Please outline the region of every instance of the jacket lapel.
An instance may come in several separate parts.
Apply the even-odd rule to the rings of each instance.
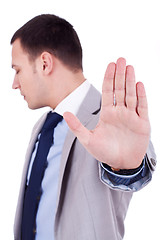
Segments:
[[[95,124],[94,118],[95,120],[95,117],[97,122],[97,115],[95,115],[99,112],[100,108],[101,96],[99,92],[91,85],[91,86],[87,95],[81,105],[77,115],[78,118],[84,126],[91,130]],[[70,152],[75,139],[76,139],[75,135],[69,130],[64,144],[62,153],[60,171],[58,188],[57,201],[57,208],[55,222],[55,228],[57,228],[58,224],[59,213],[58,209],[62,207],[60,205],[60,201],[62,186],[65,169]]]

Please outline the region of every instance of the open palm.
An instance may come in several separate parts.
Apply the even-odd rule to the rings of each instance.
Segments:
[[[119,58],[116,63],[111,63],[108,65],[104,79],[102,90],[102,103],[99,121],[95,129],[90,131],[85,128],[79,121],[77,118],[70,113],[65,113],[64,117],[70,128],[88,151],[98,160],[116,169],[130,169],[138,167],[141,163],[147,150],[149,142],[150,130],[150,126],[148,116],[148,112],[147,101],[144,87],[142,83],[140,82],[136,84],[134,70],[132,66],[126,66],[126,62],[124,58]]]

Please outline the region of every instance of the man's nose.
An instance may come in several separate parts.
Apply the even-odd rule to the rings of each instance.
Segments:
[[[19,89],[20,87],[20,85],[17,77],[15,75],[14,80],[12,85],[12,89]]]

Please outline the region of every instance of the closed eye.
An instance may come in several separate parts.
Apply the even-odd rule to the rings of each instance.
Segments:
[[[17,74],[21,71],[19,70],[17,65],[13,64],[12,67],[16,72],[16,74]]]

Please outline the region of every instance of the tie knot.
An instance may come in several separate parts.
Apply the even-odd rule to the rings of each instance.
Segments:
[[[46,129],[48,129],[55,128],[60,121],[62,121],[63,117],[55,112],[52,112],[50,111],[47,116],[46,121],[45,120],[44,124],[42,128],[42,131]]]

